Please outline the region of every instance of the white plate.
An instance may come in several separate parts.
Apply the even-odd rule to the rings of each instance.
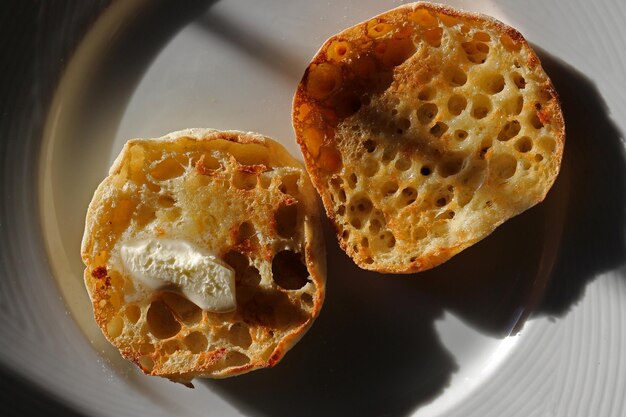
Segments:
[[[414,277],[381,276],[359,270],[341,252],[327,227],[329,255],[328,297],[320,317],[311,330],[277,367],[224,381],[196,381],[194,390],[145,376],[123,360],[104,339],[93,320],[83,283],[79,247],[85,211],[91,195],[126,139],[155,136],[190,126],[259,131],[277,139],[298,156],[290,121],[291,97],[309,59],[329,35],[400,4],[394,1],[331,2],[238,0],[217,2],[195,1],[170,5],[149,1],[115,2],[95,23],[69,64],[50,111],[41,151],[40,195],[43,235],[51,274],[44,265],[25,279],[45,292],[45,309],[33,299],[9,298],[9,305],[22,305],[29,326],[14,326],[15,343],[3,346],[2,361],[67,404],[89,415],[340,415],[495,416],[626,416],[626,295],[624,225],[626,167],[622,139],[626,116],[623,70],[626,65],[626,31],[621,24],[626,8],[617,1],[458,1],[449,4],[492,15],[518,28],[536,48],[562,99],[568,136],[561,175],[545,202],[502,226],[492,236],[440,267]],[[19,254],[13,262],[24,262],[26,254]],[[43,340],[40,329],[52,329]]]

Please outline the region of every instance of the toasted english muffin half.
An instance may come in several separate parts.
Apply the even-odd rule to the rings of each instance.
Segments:
[[[412,273],[432,268],[490,234],[500,224],[543,200],[558,174],[565,140],[564,123],[556,91],[532,49],[518,31],[488,16],[459,11],[446,6],[421,2],[404,5],[341,32],[325,42],[306,70],[294,97],[292,120],[308,171],[336,228],[340,245],[359,266],[365,269],[391,273]]]
[[[196,377],[223,378],[275,365],[309,328],[321,309],[325,292],[325,253],[315,192],[304,168],[280,144],[259,134],[205,129],[187,129],[154,139],[134,139],[127,142],[106,178],[98,187],[88,210],[82,246],[82,257],[86,266],[84,277],[97,322],[107,339],[146,373],[185,383]]]

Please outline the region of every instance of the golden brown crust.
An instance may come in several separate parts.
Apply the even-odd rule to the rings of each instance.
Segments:
[[[382,272],[401,273],[418,272],[438,265],[486,236],[503,222],[542,201],[558,174],[565,140],[564,123],[556,91],[528,43],[518,31],[488,16],[456,10],[447,6],[421,2],[401,6],[345,30],[327,40],[308,66],[294,96],[292,119],[298,143],[301,147],[307,169],[337,232],[340,245],[360,267]]]
[[[139,366],[145,373],[187,383],[194,377],[224,378],[261,368],[274,366],[303,335],[318,315],[323,303],[325,282],[325,253],[315,193],[303,167],[279,144],[258,134],[204,129],[189,129],[154,139],[135,139],[128,141],[95,194],[88,210],[82,246],[82,257],[86,266],[84,278],[93,306],[95,319],[105,335],[125,357]],[[213,313],[202,310],[177,292],[147,290],[125,273],[119,262],[119,247],[125,240],[158,238],[186,240],[219,257],[236,271],[237,310],[229,313]],[[286,267],[297,271],[298,277],[285,276]]]

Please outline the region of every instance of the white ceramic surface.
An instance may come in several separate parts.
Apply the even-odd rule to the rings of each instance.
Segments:
[[[452,5],[490,14],[518,28],[537,49],[562,98],[568,136],[561,175],[545,202],[499,228],[492,236],[437,269],[411,277],[382,276],[357,269],[339,249],[327,226],[329,257],[328,299],[316,325],[276,368],[222,381],[197,381],[195,391],[139,373],[108,344],[93,321],[82,278],[79,248],[85,210],[94,190],[127,138],[150,137],[187,127],[207,127],[258,131],[278,139],[297,155],[290,119],[291,96],[308,61],[325,39],[337,31],[400,4],[396,1],[270,1],[236,0],[212,2],[192,1],[174,7],[147,1],[117,1],[99,18],[70,62],[50,111],[41,150],[39,197],[46,259],[29,278],[42,293],[28,300],[6,296],[10,311],[20,310],[12,331],[21,335],[14,344],[3,342],[0,359],[81,413],[102,416],[137,415],[230,415],[525,416],[626,416],[626,294],[624,222],[626,168],[622,133],[626,127],[626,97],[623,73],[626,62],[626,31],[620,23],[626,15],[626,6],[616,0],[448,1]]]

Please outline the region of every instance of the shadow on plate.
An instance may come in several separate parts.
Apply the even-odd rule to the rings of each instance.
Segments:
[[[54,417],[58,416],[69,417],[82,417],[83,415],[53,396],[41,389],[37,387],[31,382],[0,366],[0,399],[2,415],[7,417],[14,416],[29,416],[33,415]]]
[[[565,227],[558,258],[553,271],[553,276],[535,315],[563,316],[583,296],[586,285],[602,273],[623,268],[626,259],[625,228],[626,184],[626,168],[623,135],[609,117],[610,111],[593,82],[573,68],[535,47],[560,96],[566,123],[567,140],[564,157],[566,161],[571,189],[566,208],[560,215],[565,218]]]

